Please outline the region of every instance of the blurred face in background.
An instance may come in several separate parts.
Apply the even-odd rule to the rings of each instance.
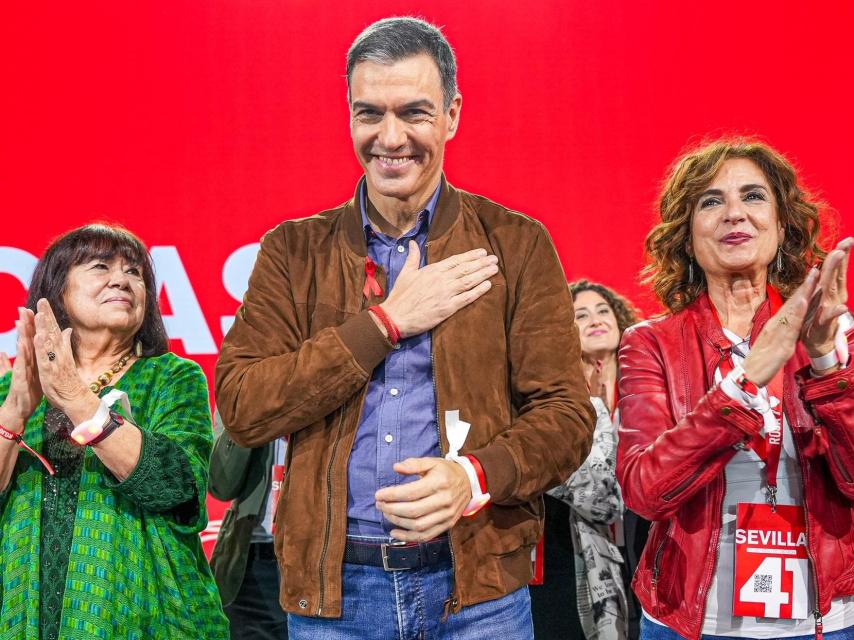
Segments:
[[[600,294],[592,290],[587,290],[577,293],[574,298],[575,316],[575,321],[579,331],[582,354],[588,360],[597,359],[598,355],[616,352],[620,341],[620,334],[617,319],[612,308]]]

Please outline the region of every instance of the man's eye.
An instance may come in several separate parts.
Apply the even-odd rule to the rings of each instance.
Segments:
[[[378,112],[369,110],[363,110],[356,113],[356,118],[362,121],[376,121],[380,119],[382,115]]]

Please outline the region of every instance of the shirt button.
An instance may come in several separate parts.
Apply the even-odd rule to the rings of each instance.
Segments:
[[[841,390],[844,390],[847,386],[847,380],[842,379],[838,381],[837,382],[837,388]]]
[[[404,251],[405,250],[403,245],[397,245],[397,249],[398,253],[403,253]]]
[[[390,394],[391,395],[395,397],[398,396],[399,392],[399,389],[395,388],[391,388],[389,392]]]
[[[732,411],[731,407],[727,406],[725,406],[720,409],[720,413],[724,416],[728,416],[730,415]]]
[[[392,434],[386,434],[384,438],[384,439],[386,443],[390,443],[393,442],[394,439]]]

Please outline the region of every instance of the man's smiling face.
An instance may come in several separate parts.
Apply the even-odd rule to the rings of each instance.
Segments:
[[[424,205],[438,184],[442,170],[445,143],[455,135],[462,100],[458,93],[448,109],[444,109],[442,85],[439,70],[432,58],[426,54],[418,54],[387,65],[369,61],[360,62],[354,68],[350,82],[351,133],[356,154],[366,174],[369,195],[372,200],[395,199],[414,207]]]

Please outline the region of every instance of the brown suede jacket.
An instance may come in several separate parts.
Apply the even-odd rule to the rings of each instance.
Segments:
[[[499,257],[499,270],[488,293],[432,330],[435,390],[442,451],[447,452],[444,411],[456,409],[472,427],[462,452],[475,455],[483,465],[493,504],[469,518],[463,518],[449,531],[456,582],[449,610],[500,597],[526,584],[531,574],[530,552],[542,530],[542,492],[566,479],[588,455],[595,418],[580,365],[580,350],[572,303],[556,252],[542,224],[483,198],[455,189],[444,182],[425,248],[429,263],[482,246]],[[264,236],[245,299],[222,346],[216,370],[217,405],[227,429],[238,444],[253,447],[289,433],[287,472],[281,492],[275,541],[282,577],[280,603],[287,612],[335,618],[341,615],[341,572],[347,525],[347,469],[371,372],[392,349],[365,309],[381,300],[364,298],[366,242],[359,209],[358,196],[339,207],[305,219],[284,222]],[[376,276],[385,292],[385,273]]]

